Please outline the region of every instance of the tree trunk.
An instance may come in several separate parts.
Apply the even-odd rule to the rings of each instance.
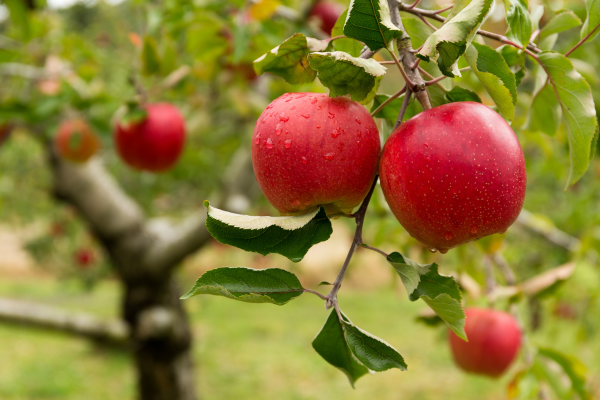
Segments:
[[[131,325],[133,350],[138,376],[139,398],[143,400],[195,400],[193,369],[191,351],[191,334],[188,320],[179,298],[181,294],[172,276],[168,275],[163,280],[143,281],[126,282],[123,310],[124,319]]]

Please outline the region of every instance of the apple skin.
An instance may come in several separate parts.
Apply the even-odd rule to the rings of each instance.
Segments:
[[[80,119],[75,119],[62,122],[54,139],[56,148],[61,158],[76,163],[83,163],[89,160],[99,149],[100,143],[97,137],[86,122]]]
[[[465,342],[453,332],[449,331],[449,343],[456,363],[459,367],[468,372],[490,376],[495,378],[503,374],[512,362],[520,349],[521,341],[521,332],[515,319],[509,313],[488,309],[470,308],[465,311],[466,315],[465,331],[469,341]]]
[[[341,14],[344,12],[345,8],[342,4],[332,1],[318,1],[314,6],[309,13],[309,17],[315,17],[320,19],[320,28],[325,34],[331,35],[332,30]]]
[[[376,174],[381,150],[380,138],[374,120],[363,106],[344,97],[330,98],[327,94],[315,93],[287,93],[273,101],[263,112],[256,123],[252,139],[252,159],[255,176],[266,198],[282,215],[295,215],[308,213],[323,204],[328,214],[349,213],[365,198]]]
[[[156,172],[163,172],[174,166],[182,152],[186,136],[184,119],[176,107],[167,103],[156,103],[143,106],[147,113],[147,118],[143,121],[124,124],[119,122],[116,126],[114,137],[117,150],[123,161],[134,169]]]
[[[392,211],[401,224],[411,235],[433,251],[438,250],[443,254],[452,248],[488,235],[504,232],[517,218],[523,205],[526,188],[526,172],[524,156],[516,135],[500,115],[482,104],[473,102],[459,102],[442,105],[425,111],[401,124],[391,135],[384,147],[380,168],[381,186],[386,199]]]

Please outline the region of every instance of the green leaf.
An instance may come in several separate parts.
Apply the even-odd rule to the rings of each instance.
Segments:
[[[467,340],[464,328],[466,317],[461,303],[462,297],[457,283],[452,277],[439,274],[437,264],[419,264],[403,256],[399,252],[394,252],[388,256],[387,260],[394,268],[402,280],[406,288],[409,295],[409,300],[414,301],[420,299],[424,300],[449,327],[462,339]]]
[[[471,42],[477,30],[483,22],[490,10],[493,0],[474,0],[465,7],[452,18],[446,21],[444,25],[427,39],[422,48],[416,55],[424,61],[437,60],[438,66],[441,72],[448,77],[461,76],[456,63],[459,57],[464,54],[467,47]]]
[[[4,0],[4,3],[8,9],[10,16],[11,21],[15,24],[20,32],[21,36],[24,40],[28,40],[30,37],[31,29],[28,12],[25,1],[21,0]]]
[[[353,101],[361,101],[365,99],[376,85],[376,79],[385,74],[386,68],[373,59],[365,59],[353,57],[344,52],[336,51],[326,53],[316,52],[309,55],[309,60],[311,67],[317,71],[319,79],[323,85],[330,89],[330,96],[338,96],[350,94]]]
[[[517,43],[524,47],[528,45],[530,37],[533,31],[533,26],[528,8],[528,0],[504,0],[506,20],[508,26],[507,37]]]
[[[450,102],[471,101],[475,102],[482,103],[481,99],[476,93],[458,86],[455,86],[452,90],[446,93],[446,99]]]
[[[380,118],[388,120],[392,125],[396,122],[400,111],[404,95],[400,96],[400,97],[393,100],[389,103],[381,110],[376,114],[375,118]],[[377,94],[373,100],[373,104],[371,108],[370,112],[372,112],[377,108],[384,102],[392,96],[381,94]]]
[[[250,303],[270,303],[278,305],[283,305],[304,293],[303,288],[296,275],[282,269],[276,268],[264,269],[260,270],[240,267],[233,268],[223,267],[208,271],[198,278],[193,288],[180,298],[184,299],[203,294],[222,296],[232,299]]]
[[[353,355],[345,338],[344,329],[342,323],[339,319],[335,309],[333,309],[330,314],[324,325],[313,341],[312,345],[316,352],[323,357],[326,361],[346,374],[353,388],[357,379],[368,373],[368,369],[357,361]]]
[[[154,39],[150,36],[146,35],[143,40],[142,59],[142,70],[143,74],[148,75],[152,75],[160,71],[160,57],[157,49],[157,45]]]
[[[347,320],[342,313],[344,319],[343,324],[345,339],[354,356],[364,365],[371,370],[381,372],[393,368],[397,368],[403,371],[407,369],[407,365],[399,352],[386,342],[357,327]]]
[[[592,147],[595,137],[598,133],[598,122],[594,103],[590,86],[585,80],[575,69],[570,60],[560,53],[552,52],[543,52],[537,56],[548,73],[559,100],[560,105],[567,124],[571,166],[567,186],[571,185],[580,179],[587,169],[593,155]]]
[[[352,38],[364,43],[373,51],[385,48],[392,50],[391,44],[394,39],[398,39],[402,37],[403,32],[395,26],[392,22],[389,8],[386,0],[351,0],[347,16],[343,30],[345,36]]]
[[[496,50],[502,55],[510,69],[515,75],[516,86],[518,87],[522,79],[525,75],[526,70],[525,67],[525,54],[523,51],[519,50],[514,47],[508,45],[504,45],[497,49]]]
[[[324,51],[327,47],[328,43],[312,38],[308,38],[301,33],[297,33],[287,39],[279,46],[254,61],[254,67],[255,71],[258,75],[268,72],[281,77],[291,84],[300,84],[312,82],[316,76],[316,71],[311,68],[307,59],[308,54],[312,51]]]
[[[540,39],[544,38],[552,34],[562,32],[579,26],[583,23],[576,14],[572,11],[568,10],[564,10],[553,17],[540,31]]]
[[[586,8],[587,16],[582,27],[580,35],[581,39],[582,39],[589,34],[595,30],[595,33],[588,38],[588,40],[591,40],[597,36],[600,32],[600,28],[596,29],[596,28],[600,23],[600,0],[586,0]]]
[[[375,83],[372,89],[371,90],[364,99],[359,102],[365,106],[372,102],[376,95],[380,85],[382,78],[383,77],[378,77],[376,78],[375,79]]]
[[[237,247],[246,251],[256,252],[263,255],[274,253],[280,254],[295,262],[299,262],[313,245],[328,239],[332,232],[331,223],[327,217],[323,208],[302,216],[268,217],[248,216],[231,213],[210,206],[208,201],[203,202],[208,210],[206,226],[211,235],[219,242]]]
[[[498,107],[499,113],[506,119],[510,121],[514,118],[516,101],[517,99],[516,80],[514,75],[508,66],[503,56],[489,46],[476,43],[472,43],[465,55],[465,58],[472,69],[484,86]]]
[[[449,20],[453,18],[461,11],[467,6],[471,3],[472,0],[457,0],[454,4],[454,5],[450,12],[446,18],[446,20]]]
[[[581,400],[592,400],[592,394],[586,390],[586,376],[587,372],[585,366],[578,360],[575,357],[561,353],[555,350],[547,348],[538,348],[538,355],[546,357],[556,362],[563,370],[570,380],[572,390],[578,394]]]
[[[341,38],[333,41],[333,46],[336,51],[342,51],[347,53],[354,57],[358,57],[359,56],[364,45],[358,41],[354,39],[350,38]],[[345,10],[340,16],[332,30],[331,37],[339,36],[344,36],[343,28],[347,17],[348,10]]]
[[[418,48],[422,46],[427,39],[434,31],[422,21],[414,18],[402,18],[402,22],[407,34],[410,36],[412,44],[414,48]]]
[[[551,85],[545,85],[542,90],[538,91],[533,99],[525,128],[530,131],[535,131],[542,132],[550,136],[554,136],[558,129],[561,119],[561,110],[555,93]]]

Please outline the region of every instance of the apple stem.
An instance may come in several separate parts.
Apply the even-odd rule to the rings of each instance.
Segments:
[[[355,214],[356,226],[357,224],[354,237],[347,256],[342,267],[339,272],[334,282],[333,287],[329,294],[325,296],[326,300],[325,306],[327,310],[335,306],[339,314],[337,306],[337,294],[341,287],[342,282],[350,262],[356,249],[363,243],[362,234],[364,220],[368,206],[378,180],[378,176],[376,175],[369,191],[362,203],[359,209]]]

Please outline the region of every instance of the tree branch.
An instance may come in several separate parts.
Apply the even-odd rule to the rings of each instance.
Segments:
[[[425,17],[441,22],[445,22],[447,19],[439,15],[438,11],[431,11],[418,8],[411,8],[400,1],[396,0],[398,4],[400,11],[406,12],[415,15],[419,17]],[[487,37],[499,41],[504,42],[509,39],[505,36],[479,29],[476,33],[482,36]],[[539,53],[542,51],[530,43],[527,47],[527,49],[535,53]]]
[[[70,312],[57,308],[25,301],[0,298],[0,321],[16,324],[24,325],[72,334],[77,336],[112,345],[126,346],[129,335],[127,324],[120,320],[103,320],[89,314]]]

